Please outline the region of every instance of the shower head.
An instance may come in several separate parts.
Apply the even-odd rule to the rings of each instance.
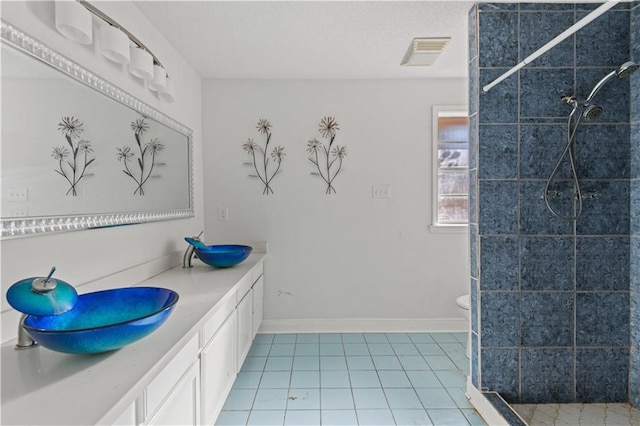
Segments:
[[[585,108],[585,109],[582,114],[584,118],[588,121],[592,121],[597,119],[601,116],[605,109],[600,106],[596,105],[590,105]]]
[[[616,71],[616,75],[620,78],[623,79],[628,77],[640,68],[640,65],[631,61],[628,61],[621,65],[619,69]]]
[[[623,64],[617,69],[611,72],[604,77],[596,84],[587,98],[584,103],[584,105],[588,105],[593,98],[597,93],[604,85],[609,80],[615,76],[619,77],[621,79],[627,78],[640,67],[638,64],[631,61],[628,61]]]

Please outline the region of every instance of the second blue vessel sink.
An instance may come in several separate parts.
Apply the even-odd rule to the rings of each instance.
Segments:
[[[244,245],[210,245],[205,248],[195,248],[195,252],[198,258],[205,263],[213,267],[224,268],[231,267],[240,263],[247,259],[252,251],[252,247]]]
[[[179,298],[177,293],[169,289],[154,287],[128,287],[83,294],[79,296],[73,308],[63,314],[44,316],[28,315],[24,321],[24,329],[34,340],[43,346],[55,351],[78,354],[100,353],[117,349],[134,342],[150,334],[164,323],[172,311]]]

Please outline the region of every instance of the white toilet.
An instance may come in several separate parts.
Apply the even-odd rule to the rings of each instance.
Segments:
[[[463,317],[470,321],[470,298],[469,293],[461,296],[456,299],[456,303],[459,309],[461,310]],[[465,353],[468,359],[470,356],[470,324],[469,326],[469,331],[466,333],[468,334],[466,347],[466,351]]]

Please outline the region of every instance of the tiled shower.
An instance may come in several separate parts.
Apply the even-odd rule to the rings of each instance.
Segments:
[[[485,94],[480,89],[530,54],[598,6],[593,4],[555,3],[479,3],[469,13],[470,120],[471,136],[471,215],[470,222],[472,337],[472,382],[479,390],[498,391],[509,403],[604,402],[628,402],[640,407],[640,71],[625,80],[612,79],[594,99],[605,111],[597,121],[581,122],[574,151],[583,197],[583,212],[575,222],[553,218],[542,198],[546,180],[567,143],[567,119],[572,107],[560,101],[563,94],[585,99],[596,82],[628,60],[640,61],[640,1],[620,4]],[[569,215],[576,206],[568,165],[564,163],[550,188],[550,203]]]

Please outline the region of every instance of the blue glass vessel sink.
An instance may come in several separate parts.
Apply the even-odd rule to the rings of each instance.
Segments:
[[[196,247],[195,252],[198,258],[205,263],[211,266],[219,268],[225,268],[234,266],[246,260],[252,251],[252,247],[243,245],[210,245],[203,249]]]
[[[153,287],[128,287],[83,294],[79,296],[73,308],[63,314],[46,316],[28,315],[24,321],[24,329],[34,340],[43,346],[55,351],[77,354],[87,354],[104,352],[117,349],[134,342],[150,334],[164,323],[172,311],[179,298],[177,293],[168,289]]]

